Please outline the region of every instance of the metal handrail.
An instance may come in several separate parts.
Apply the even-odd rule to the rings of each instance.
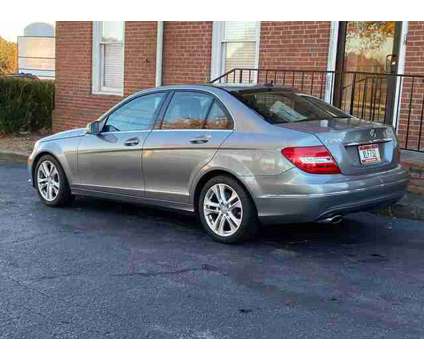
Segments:
[[[312,69],[288,69],[284,68],[280,69],[256,68],[234,68],[211,80],[210,83],[214,83],[218,82],[229,75],[238,71],[244,72],[244,71],[248,72],[267,73],[290,73],[294,72],[301,73],[314,73],[337,74],[350,74],[365,75],[387,77],[399,77],[408,78],[406,77],[424,79],[424,75],[418,74],[404,74],[382,73],[376,73],[361,71],[339,71]]]
[[[364,71],[331,71],[315,69],[255,68],[234,68],[209,82],[215,84],[229,83],[235,84],[267,84],[289,86],[305,93],[316,96],[329,102],[356,116],[372,121],[386,122],[395,126],[402,149],[424,152],[424,97],[424,75],[418,74],[375,73]],[[348,76],[352,77],[350,84],[345,85],[344,80]],[[350,86],[352,90],[349,94],[345,92]],[[348,99],[342,95],[348,94]]]

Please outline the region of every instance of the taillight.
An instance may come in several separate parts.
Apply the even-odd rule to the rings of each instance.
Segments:
[[[336,174],[340,173],[340,169],[329,151],[323,146],[312,146],[308,147],[290,147],[282,149],[282,154],[298,168],[308,173],[317,174]]]

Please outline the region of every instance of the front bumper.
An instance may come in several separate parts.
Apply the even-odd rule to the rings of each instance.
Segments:
[[[34,157],[35,152],[34,150],[28,158],[27,161],[27,168],[28,178],[28,182],[32,184],[33,187],[34,185],[33,173]]]
[[[260,220],[265,223],[286,223],[318,221],[325,218],[336,215],[342,215],[353,212],[360,211],[392,204],[402,198],[406,191],[408,180],[408,173],[399,166],[391,170],[363,176],[327,175],[312,175],[306,174],[297,169],[292,169],[274,180],[269,177],[255,182],[257,192],[254,198]],[[278,193],[266,193],[270,189],[274,190],[277,188],[283,189]]]

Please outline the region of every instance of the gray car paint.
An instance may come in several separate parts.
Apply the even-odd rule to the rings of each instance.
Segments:
[[[153,130],[147,139],[144,146],[143,153],[143,169],[145,177],[145,197],[174,202],[189,203],[190,199],[190,180],[211,161],[221,145],[232,132],[232,130]],[[199,138],[210,139],[205,143],[191,143]]]
[[[150,204],[191,211],[195,210],[195,190],[204,177],[217,171],[225,172],[234,176],[244,185],[252,197],[262,222],[284,222],[313,221],[335,214],[341,214],[397,201],[404,194],[408,178],[406,172],[399,165],[397,140],[391,128],[380,124],[375,124],[354,118],[313,121],[276,125],[270,124],[224,89],[205,85],[175,85],[141,91],[122,101],[98,119],[102,126],[110,113],[130,99],[157,91],[184,90],[202,91],[213,95],[223,103],[234,121],[234,130],[152,130],[137,132],[105,133],[91,135],[84,129],[77,129],[56,134],[43,139],[37,143],[28,161],[31,177],[37,160],[43,153],[50,153],[60,161],[67,176],[73,193]],[[329,149],[342,170],[342,174],[330,175],[314,175],[305,173],[298,169],[281,154],[281,149],[290,146],[315,146],[323,144]],[[356,145],[378,140],[383,159],[382,164],[366,167],[360,165],[357,158]],[[135,137],[140,139],[139,145],[129,148],[124,146],[125,141]],[[208,143],[194,144],[189,141],[200,136],[208,136]]]
[[[121,132],[114,132],[102,133],[98,135],[89,135],[83,136],[78,146],[78,173],[77,180],[78,186],[95,191],[116,192],[124,195],[140,197],[144,196],[144,179],[142,169],[142,163],[143,143],[151,131],[134,131],[128,132],[125,131]],[[135,145],[127,147],[126,143],[133,140]]]
[[[391,128],[383,125],[369,122],[355,118],[348,118],[344,119],[340,119],[320,120],[278,125],[282,127],[298,130],[316,135],[319,139],[331,152],[342,171],[345,175],[371,173],[377,170],[385,170],[393,168],[397,165],[396,153],[397,141]],[[357,145],[371,143],[376,140],[379,144],[382,162],[373,166],[363,166],[360,162],[357,149]],[[369,135],[372,128],[373,136]]]

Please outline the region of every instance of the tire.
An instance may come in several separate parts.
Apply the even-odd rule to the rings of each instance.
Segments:
[[[253,238],[257,232],[258,224],[257,211],[249,195],[242,185],[236,180],[229,176],[222,175],[210,179],[203,187],[199,196],[198,209],[198,213],[203,227],[213,240],[223,243],[230,244],[239,243]],[[222,197],[222,188],[224,194]],[[224,195],[225,201],[222,200]]]
[[[34,172],[35,186],[38,194],[42,202],[46,205],[52,207],[62,207],[70,204],[73,199],[67,178],[61,165],[52,155],[44,155],[38,161]],[[49,188],[51,188],[51,193],[49,193]]]

